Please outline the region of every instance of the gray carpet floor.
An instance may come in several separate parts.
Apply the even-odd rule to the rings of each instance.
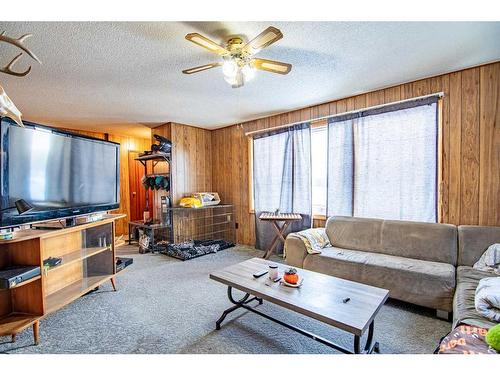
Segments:
[[[134,257],[134,263],[127,271],[117,277],[118,292],[113,292],[110,284],[105,284],[97,291],[83,297],[41,321],[41,343],[37,347],[33,345],[32,333],[29,329],[18,335],[17,341],[11,344],[9,337],[0,337],[0,353],[21,353],[336,353],[332,349],[249,312],[235,311],[227,318],[220,331],[215,331],[215,322],[223,311],[231,305],[226,296],[226,287],[208,278],[209,272],[257,256],[262,256],[261,252],[252,248],[240,246],[184,262],[158,254],[138,254],[136,246],[124,246],[119,249],[119,255]],[[375,321],[375,339],[380,342],[381,353],[432,353],[441,337],[448,333],[451,327],[451,323],[435,318],[433,311],[393,300],[389,300],[382,308]],[[269,303],[257,307],[267,313],[352,348],[352,336],[344,332]]]

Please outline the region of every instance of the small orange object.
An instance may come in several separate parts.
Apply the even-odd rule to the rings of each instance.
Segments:
[[[284,281],[290,284],[292,284],[294,285],[298,283],[299,279],[299,277],[295,268],[291,268],[287,270],[286,270],[284,274]]]

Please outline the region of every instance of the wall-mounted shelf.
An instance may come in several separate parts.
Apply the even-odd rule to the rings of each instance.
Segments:
[[[134,159],[138,161],[139,161],[144,165],[146,165],[146,162],[149,161],[157,162],[164,161],[170,163],[171,157],[171,153],[167,153],[157,152],[158,153],[154,153],[147,155],[140,156]]]

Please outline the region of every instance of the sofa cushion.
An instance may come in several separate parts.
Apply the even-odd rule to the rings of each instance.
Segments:
[[[383,220],[379,219],[359,218],[339,216],[333,216],[327,219],[326,228],[326,232],[332,245],[337,247],[358,250],[374,252],[382,252],[381,243],[381,231]]]
[[[454,327],[460,324],[464,324],[477,326],[489,329],[496,324],[496,323],[485,318],[476,310],[474,301],[475,297],[475,292],[479,282],[482,278],[495,276],[491,273],[477,270],[467,266],[459,266],[457,269],[457,285],[453,305],[453,325]]]
[[[338,247],[404,257],[435,262],[448,263],[456,266],[457,258],[457,229],[455,225],[377,219],[336,216],[328,219],[326,226],[326,232],[332,245]]]
[[[451,311],[453,295],[455,284],[455,268],[451,264],[425,261],[371,252],[359,251],[334,247],[324,248],[321,254],[307,255],[304,261],[304,268],[310,270],[387,289],[390,291],[390,297],[432,308]]]
[[[460,225],[458,228],[458,240],[459,244],[458,259],[458,266],[473,266],[476,261],[478,261],[481,256],[487,249],[491,245],[495,243],[500,243],[500,227],[479,226],[467,225]]]
[[[450,224],[443,224],[402,221],[384,220],[382,227],[382,244],[383,252],[387,254],[442,263],[457,264],[457,226]]]

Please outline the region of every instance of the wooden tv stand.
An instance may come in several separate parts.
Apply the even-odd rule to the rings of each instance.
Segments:
[[[107,281],[111,281],[114,291],[116,287],[114,278],[116,274],[115,245],[115,220],[126,216],[122,214],[111,215],[107,214],[102,220],[62,229],[43,230],[31,229],[14,232],[12,240],[0,240],[0,269],[11,266],[41,266],[41,275],[21,283],[10,289],[0,289],[0,336],[10,335],[14,342],[16,334],[32,325],[35,344],[39,343],[39,320],[63,307]],[[62,258],[61,264],[44,270],[43,262],[50,257]]]

